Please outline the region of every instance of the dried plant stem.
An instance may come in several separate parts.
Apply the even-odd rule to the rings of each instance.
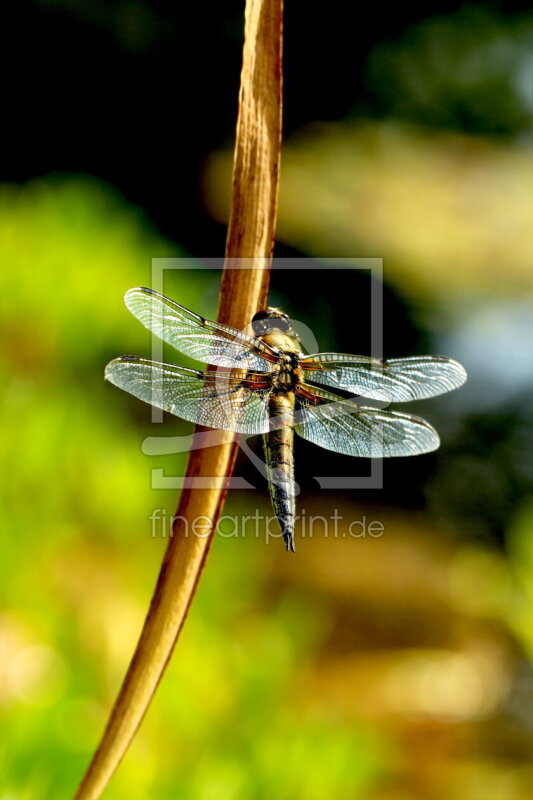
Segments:
[[[244,46],[232,192],[232,211],[228,230],[225,265],[220,290],[218,319],[239,328],[243,328],[266,299],[275,227],[281,133],[281,54],[282,0],[247,0]],[[177,523],[167,549],[146,620],[135,652],[117,698],[101,741],[75,796],[75,800],[94,800],[100,797],[137,731],[169,660],[194,595],[223,504],[237,449],[234,434],[226,433],[221,445],[191,452],[186,477],[218,477],[217,488],[204,489],[184,488],[176,512]],[[185,526],[198,517],[209,520],[210,536],[189,536],[184,535]]]

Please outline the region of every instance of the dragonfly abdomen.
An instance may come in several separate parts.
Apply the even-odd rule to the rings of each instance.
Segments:
[[[264,440],[268,482],[273,506],[280,525],[287,550],[294,551],[295,496],[293,444],[294,402],[294,393],[273,394],[269,402],[269,410],[270,418],[275,420],[276,428],[265,435]]]

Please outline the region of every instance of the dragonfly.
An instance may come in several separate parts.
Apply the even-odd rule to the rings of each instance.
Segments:
[[[267,307],[254,315],[249,332],[205,319],[148,287],[130,289],[125,296],[125,305],[148,330],[181,353],[209,365],[203,371],[128,355],[116,358],[106,366],[105,379],[143,401],[199,426],[249,435],[262,435],[264,439],[266,472],[272,503],[287,550],[294,552],[295,508],[294,433],[325,449],[350,456],[376,458],[418,455],[439,448],[439,435],[427,421],[417,416],[364,404],[362,398],[383,403],[414,401],[436,396],[462,386],[467,374],[459,362],[443,356],[419,356],[386,360],[334,352],[305,354],[288,315],[278,308]],[[347,393],[348,398],[331,390]]]

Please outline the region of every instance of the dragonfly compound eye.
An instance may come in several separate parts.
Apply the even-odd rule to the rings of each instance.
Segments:
[[[280,331],[285,333],[291,330],[291,321],[287,314],[279,309],[270,307],[256,313],[252,320],[252,326],[255,333],[259,335],[263,335],[269,332],[276,331]]]

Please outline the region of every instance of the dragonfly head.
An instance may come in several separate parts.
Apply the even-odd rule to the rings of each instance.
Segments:
[[[292,324],[288,315],[279,308],[268,307],[260,311],[255,314],[252,320],[252,325],[255,335],[262,336],[275,332],[280,332],[293,337],[298,338],[292,329]]]

